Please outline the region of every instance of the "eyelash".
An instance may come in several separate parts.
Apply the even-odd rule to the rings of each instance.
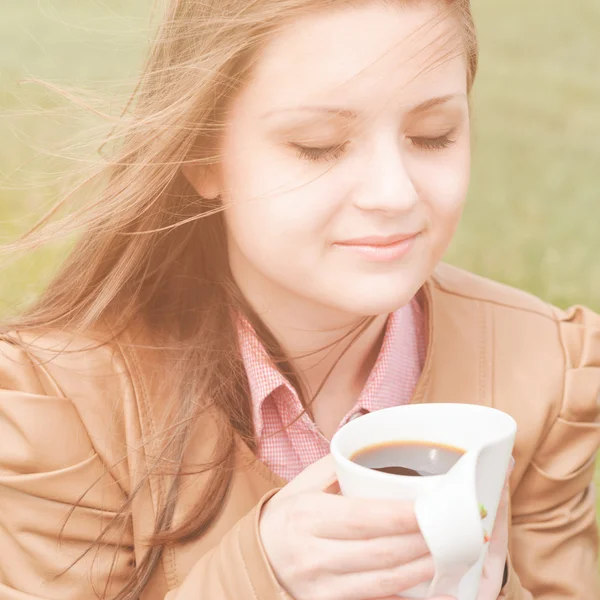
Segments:
[[[416,137],[410,138],[413,145],[425,150],[439,150],[447,148],[452,145],[456,141],[450,138],[451,132],[442,136],[436,138]]]
[[[309,147],[298,144],[292,144],[300,158],[316,162],[323,160],[330,161],[336,161],[344,152],[348,143],[347,141],[343,144],[324,148]],[[455,140],[451,139],[450,133],[436,138],[416,137],[410,138],[413,145],[421,149],[430,151],[446,149],[453,144]]]
[[[337,160],[343,153],[347,145],[347,142],[340,145],[323,148],[308,147],[298,144],[291,144],[297,151],[299,158],[306,159],[315,162],[322,160],[333,161]]]

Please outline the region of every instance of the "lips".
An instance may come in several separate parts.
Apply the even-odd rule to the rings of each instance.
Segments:
[[[370,236],[337,242],[337,245],[348,246],[358,246],[381,247],[392,246],[399,243],[416,237],[420,232],[414,232],[412,233],[402,233],[385,236]]]
[[[385,236],[369,236],[347,240],[334,244],[335,247],[344,252],[348,252],[364,260],[381,263],[390,262],[394,262],[403,258],[410,253],[420,235],[421,231],[416,233],[402,233]]]

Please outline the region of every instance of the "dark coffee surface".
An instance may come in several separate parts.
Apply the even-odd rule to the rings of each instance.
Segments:
[[[391,442],[367,447],[356,453],[352,458],[353,462],[372,469],[398,475],[418,477],[440,475],[448,472],[464,453],[464,450],[453,447],[428,443],[404,442]]]

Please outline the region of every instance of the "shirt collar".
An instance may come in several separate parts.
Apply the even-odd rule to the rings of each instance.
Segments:
[[[283,375],[276,368],[249,321],[245,317],[239,316],[237,325],[238,341],[243,362],[247,373],[252,403],[253,418],[256,434],[260,439],[263,429],[262,406],[266,399],[277,389],[283,387],[293,392],[292,387]]]
[[[421,372],[425,353],[422,310],[417,301],[413,301],[389,315],[382,345],[377,359],[357,402],[341,423],[343,424],[359,413],[370,412],[408,402]],[[254,425],[257,437],[261,438],[264,428],[263,405],[272,398],[277,390],[284,388],[288,393],[281,396],[291,400],[297,399],[297,393],[274,365],[252,326],[246,318],[240,317],[238,321],[238,341],[243,362],[247,373],[251,396]]]

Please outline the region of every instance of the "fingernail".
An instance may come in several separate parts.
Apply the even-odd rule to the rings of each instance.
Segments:
[[[515,466],[516,462],[513,456],[510,457],[510,458],[508,470],[509,475],[511,474]]]

